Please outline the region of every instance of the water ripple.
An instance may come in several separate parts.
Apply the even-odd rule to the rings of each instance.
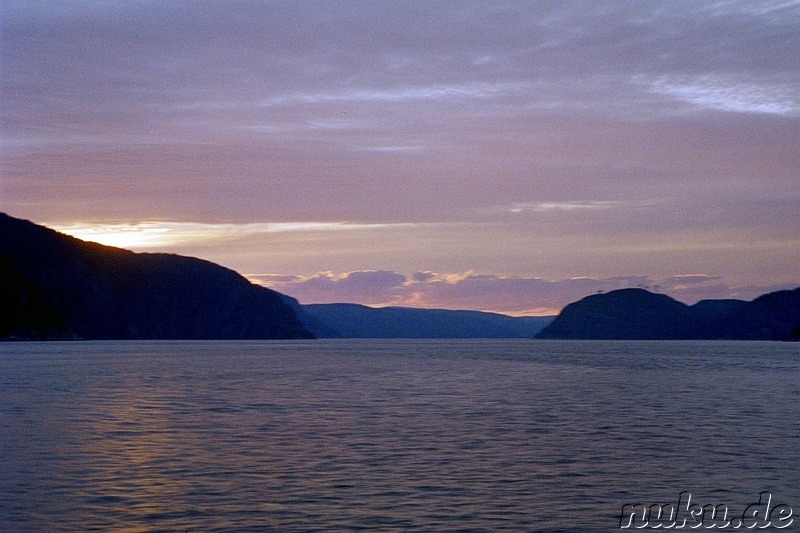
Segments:
[[[764,489],[800,508],[800,418],[798,414],[798,355],[796,346],[774,343],[633,343],[402,341],[311,341],[303,342],[204,342],[54,343],[2,345],[0,369],[0,530],[17,531],[150,531],[333,530],[504,531],[616,530],[624,503],[676,501],[680,491],[689,490],[699,498],[745,508]]]

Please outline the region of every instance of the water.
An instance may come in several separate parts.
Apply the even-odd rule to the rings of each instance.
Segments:
[[[800,357],[797,344],[719,342],[406,341],[333,341],[281,342],[165,342],[27,343],[0,345],[0,531],[116,531],[375,530],[470,531],[617,530],[622,504],[677,502],[680,491],[689,491],[699,501],[744,509],[765,490],[794,509],[794,529],[800,522]]]

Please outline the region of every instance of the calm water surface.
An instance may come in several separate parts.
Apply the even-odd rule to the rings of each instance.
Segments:
[[[766,490],[779,502],[791,505],[800,524],[800,350],[798,344],[715,342],[388,341],[335,341],[281,342],[165,342],[25,343],[0,345],[0,531],[119,531],[374,530],[469,531],[617,530],[622,504],[676,502],[681,491],[688,491],[701,503],[724,503],[742,510]]]

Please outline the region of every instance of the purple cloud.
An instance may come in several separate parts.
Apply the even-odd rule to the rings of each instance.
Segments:
[[[348,302],[386,305],[403,301],[403,293],[408,279],[400,274],[388,271],[357,271],[338,275],[328,272],[321,272],[309,277],[268,275],[247,275],[248,279],[283,292],[298,299],[303,303],[325,303]]]

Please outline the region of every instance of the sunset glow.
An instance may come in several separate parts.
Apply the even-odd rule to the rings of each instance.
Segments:
[[[182,247],[197,244],[212,244],[216,241],[229,241],[269,233],[297,232],[310,233],[334,231],[346,231],[387,228],[388,224],[353,224],[337,222],[331,223],[303,222],[226,224],[169,222],[148,222],[130,224],[78,223],[67,225],[47,224],[52,229],[80,239],[110,246],[133,249],[153,249],[165,247]]]
[[[170,234],[169,229],[153,224],[125,225],[80,225],[76,224],[63,226],[56,224],[49,226],[56,230],[79,239],[117,247],[130,249],[159,247],[173,245],[177,242]]]

